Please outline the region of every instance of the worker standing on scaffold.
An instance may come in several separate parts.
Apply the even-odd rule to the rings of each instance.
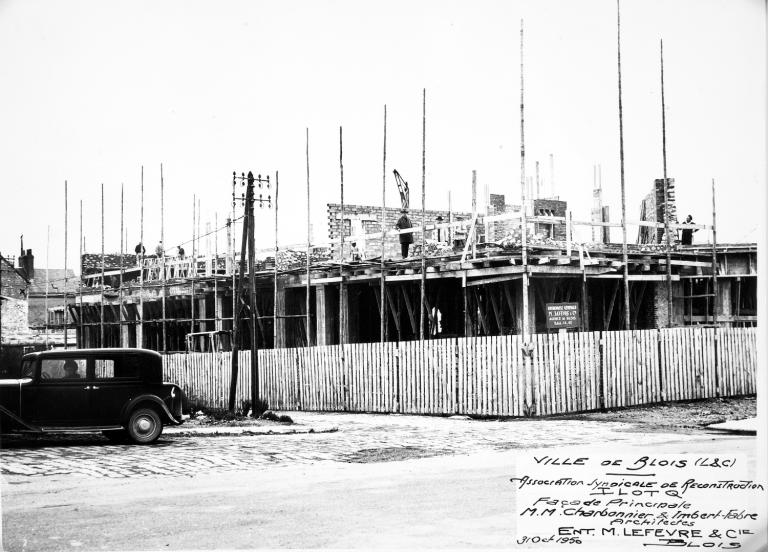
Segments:
[[[410,244],[414,242],[413,233],[402,233],[398,235],[401,247],[402,258],[407,258]],[[412,228],[412,223],[407,213],[408,213],[407,209],[401,209],[402,214],[395,226],[396,229],[400,230]]]

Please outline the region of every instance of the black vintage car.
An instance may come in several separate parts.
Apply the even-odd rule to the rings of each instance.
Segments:
[[[18,373],[11,379],[0,379],[0,433],[25,432],[30,433],[99,431],[112,440],[129,439],[136,443],[143,444],[153,443],[160,436],[164,424],[176,425],[183,422],[182,407],[182,391],[177,385],[162,382],[162,357],[154,351],[136,349],[82,349],[31,353],[24,356]]]

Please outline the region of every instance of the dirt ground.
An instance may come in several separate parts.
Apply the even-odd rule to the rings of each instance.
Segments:
[[[603,412],[593,412],[553,416],[556,419],[578,419],[583,420],[630,423],[635,425],[637,431],[694,431],[699,430],[710,424],[743,419],[756,416],[756,396],[747,396],[666,403],[608,410]],[[232,416],[221,413],[200,413],[195,414],[185,423],[185,427],[239,426],[276,426],[289,425],[291,423],[249,418],[242,416]]]
[[[676,402],[609,410],[604,412],[593,412],[573,415],[557,416],[559,418],[632,423],[636,425],[638,431],[697,430],[712,424],[755,417],[757,404],[755,395],[744,397],[735,397]]]

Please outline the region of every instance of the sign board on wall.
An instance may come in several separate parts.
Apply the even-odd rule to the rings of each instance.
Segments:
[[[552,329],[576,328],[580,326],[579,304],[575,302],[571,303],[546,303],[546,314],[547,328]]]

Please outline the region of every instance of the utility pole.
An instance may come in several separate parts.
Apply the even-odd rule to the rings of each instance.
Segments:
[[[271,194],[266,198],[260,193],[258,198],[255,197],[255,186],[270,188],[269,176],[263,179],[260,174],[256,179],[250,171],[247,176],[243,172],[239,178],[233,171],[233,216],[235,202],[239,200],[244,203],[244,216],[239,273],[237,279],[237,285],[234,291],[235,299],[235,307],[233,311],[232,368],[229,402],[229,410],[234,413],[239,365],[238,361],[239,343],[239,326],[241,317],[242,299],[245,293],[243,282],[244,275],[246,268],[246,253],[248,258],[248,264],[250,291],[250,311],[251,325],[250,329],[251,347],[251,408],[255,415],[255,407],[258,400],[258,390],[259,386],[257,332],[258,315],[256,305],[255,261],[254,203],[259,202],[260,206],[266,204],[271,208]],[[235,193],[236,184],[239,179],[242,185],[247,185],[245,197],[238,198]]]

